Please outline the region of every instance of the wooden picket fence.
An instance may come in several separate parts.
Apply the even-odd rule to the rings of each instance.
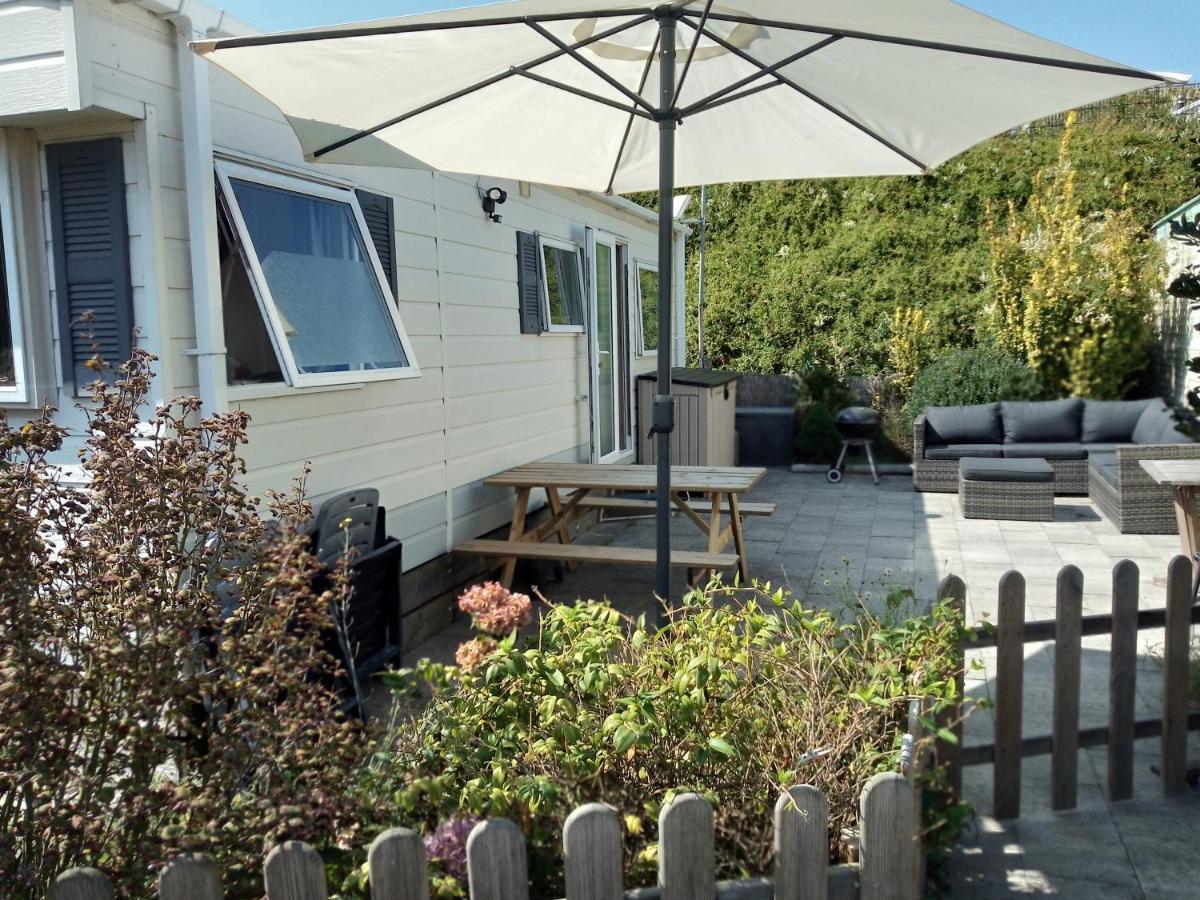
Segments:
[[[923,894],[924,861],[921,843],[919,793],[913,783],[927,756],[918,703],[909,707],[909,729],[901,756],[901,772],[875,775],[861,792],[857,863],[829,865],[828,801],[816,787],[796,786],[780,797],[774,809],[774,877],[717,883],[715,875],[714,814],[708,800],[696,794],[681,794],[664,806],[659,817],[658,887],[626,891],[622,878],[622,828],[614,809],[595,802],[576,808],[563,827],[566,900],[769,900],[915,900]],[[514,822],[492,818],[476,825],[466,843],[470,900],[530,900],[524,837]],[[396,827],[381,834],[369,847],[368,862],[371,897],[392,900],[429,900],[430,890],[424,845],[417,831]],[[323,860],[311,846],[293,841],[274,847],[266,857],[263,872],[267,900],[325,900],[327,893]],[[178,857],[161,870],[158,880],[159,900],[221,900],[222,888],[219,870],[210,857],[197,854]],[[49,900],[112,900],[111,882],[95,868],[75,868],[61,874],[49,891]]]
[[[1107,796],[1110,801],[1129,799],[1133,793],[1135,739],[1161,737],[1160,776],[1165,797],[1184,792],[1190,772],[1186,757],[1188,731],[1200,730],[1200,712],[1189,713],[1189,650],[1191,626],[1200,621],[1200,606],[1192,604],[1193,563],[1180,555],[1168,564],[1165,607],[1146,609],[1139,608],[1139,568],[1127,559],[1115,565],[1112,576],[1112,613],[1082,616],[1083,575],[1075,565],[1062,567],[1056,581],[1056,615],[1054,620],[1025,621],[1026,584],[1020,572],[1010,571],[1000,579],[995,629],[977,628],[964,649],[996,648],[996,670],[993,686],[995,728],[993,743],[964,747],[962,740],[962,709],[947,711],[944,723],[959,740],[937,744],[938,763],[949,766],[952,787],[961,794],[963,766],[993,764],[993,815],[1004,820],[1020,815],[1022,758],[1051,755],[1051,808],[1057,810],[1074,809],[1077,803],[1079,749],[1107,745]],[[1052,734],[1027,737],[1022,734],[1024,644],[1054,641]],[[1107,726],[1080,729],[1081,638],[1099,635],[1111,635]],[[1163,707],[1161,717],[1136,720],[1137,632],[1149,629],[1164,629],[1163,660]],[[966,586],[957,576],[949,576],[940,584],[940,597],[965,605]]]

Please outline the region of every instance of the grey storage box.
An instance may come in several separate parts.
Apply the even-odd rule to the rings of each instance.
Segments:
[[[671,465],[732,466],[736,464],[735,411],[738,373],[698,369],[676,368],[672,372],[672,390],[676,403],[676,425],[671,442]],[[649,433],[651,424],[653,397],[657,389],[657,374],[647,372],[637,378],[637,461],[643,464],[656,463],[655,440]]]

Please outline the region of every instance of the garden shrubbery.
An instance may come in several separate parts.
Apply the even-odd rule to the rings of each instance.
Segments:
[[[871,774],[896,770],[908,699],[917,697],[953,703],[962,622],[948,605],[920,614],[906,590],[879,602],[848,607],[848,616],[804,607],[785,595],[714,585],[688,595],[661,631],[597,601],[549,608],[536,635],[502,638],[469,672],[424,662],[415,674],[433,688],[432,700],[397,727],[365,790],[394,796],[398,818],[438,834],[435,864],[442,896],[464,896],[453,875],[460,869],[455,832],[463,830],[462,817],[504,816],[520,824],[528,843],[534,896],[561,897],[562,825],[572,808],[589,801],[609,802],[623,819],[627,884],[654,883],[657,818],[662,801],[679,791],[694,790],[710,798],[716,808],[717,860],[722,877],[760,873],[770,868],[772,808],[782,789],[797,783],[815,784],[830,800],[832,858],[845,858],[847,829],[856,826],[858,794]],[[931,784],[926,837],[933,846],[953,839],[962,823],[962,809],[946,805],[944,793]]]
[[[1037,374],[1023,362],[993,345],[980,346],[948,352],[921,372],[915,380],[907,407],[908,428],[927,406],[944,406],[989,403],[1001,400],[1033,400],[1046,399],[1048,394]]]

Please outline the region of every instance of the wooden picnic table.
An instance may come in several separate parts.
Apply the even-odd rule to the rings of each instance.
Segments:
[[[1160,460],[1144,459],[1139,461],[1141,466],[1154,481],[1171,489],[1175,505],[1181,543],[1184,554],[1195,561],[1200,550],[1200,523],[1196,511],[1196,493],[1200,486],[1200,459],[1178,459]]]
[[[573,545],[569,526],[572,520],[590,509],[654,510],[654,498],[617,496],[655,491],[657,478],[655,466],[547,463],[521,465],[485,479],[485,484],[512,487],[517,495],[508,540],[469,540],[457,546],[458,551],[492,557],[502,569],[501,582],[510,587],[518,558],[555,558],[571,563],[587,561],[653,565],[656,558],[654,548]],[[740,498],[759,483],[767,472],[764,468],[673,466],[671,470],[671,500],[674,507],[708,536],[708,551],[672,551],[671,565],[689,568],[693,584],[709,570],[737,567],[744,584],[750,581],[742,522],[745,515],[770,515],[776,510],[773,503],[744,504]],[[530,531],[525,530],[531,492],[544,489],[551,514],[549,519]],[[732,541],[735,553],[724,552]],[[556,537],[558,544],[544,543]]]

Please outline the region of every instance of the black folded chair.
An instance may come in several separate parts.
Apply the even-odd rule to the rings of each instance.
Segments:
[[[343,609],[331,609],[334,625],[330,650],[344,662],[348,682],[337,686],[347,697],[346,709],[355,709],[363,716],[363,679],[399,657],[401,653],[401,625],[400,584],[402,543],[386,536],[386,510],[378,504],[378,490],[365,488],[332,497],[321,506],[311,528],[314,555],[328,570],[339,564],[344,554],[349,553],[352,583],[350,598]],[[323,591],[328,584],[326,573],[315,587]]]

